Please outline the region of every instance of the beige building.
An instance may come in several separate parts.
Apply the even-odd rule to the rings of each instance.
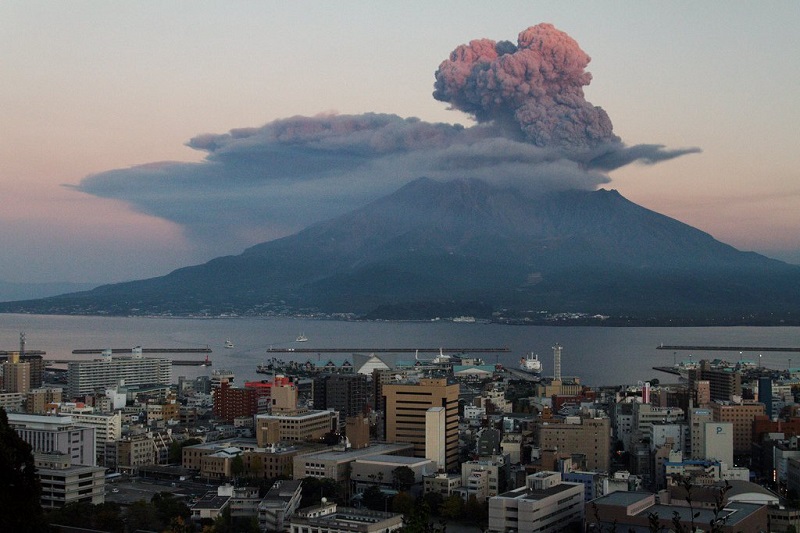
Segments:
[[[337,504],[324,501],[319,505],[299,509],[290,521],[289,533],[307,533],[311,531],[318,533],[390,533],[401,528],[403,523],[401,514],[352,508],[341,508],[337,510]]]
[[[736,403],[724,401],[714,401],[709,405],[713,415],[714,422],[729,422],[733,424],[733,452],[735,455],[744,454],[750,454],[752,447],[752,433],[753,423],[756,416],[765,414],[765,408],[764,404],[753,402]]]
[[[409,456],[413,455],[414,447],[409,444],[375,444],[366,448],[341,450],[329,449],[315,451],[296,455],[293,460],[293,479],[302,479],[307,477],[330,478],[340,484],[349,480],[351,468],[354,461],[378,455],[396,455]]]
[[[20,356],[18,352],[11,353],[7,362],[3,364],[3,377],[2,384],[5,391],[11,393],[27,393],[31,387],[31,362],[20,362]]]
[[[63,390],[60,388],[37,388],[29,390],[26,396],[26,412],[29,414],[46,414],[48,405],[61,402]]]
[[[441,465],[448,470],[458,466],[458,409],[459,387],[458,383],[449,383],[447,379],[422,378],[419,383],[389,384],[382,386],[383,400],[385,407],[385,437],[387,442],[398,443],[410,443],[415,445],[415,457],[426,457],[426,427],[427,411],[431,408],[445,408],[444,418],[445,432],[444,438],[446,465]]]
[[[608,472],[610,465],[610,439],[611,435],[610,420],[606,418],[581,418],[576,420],[571,419],[571,423],[543,423],[539,429],[539,442],[542,450],[557,450],[559,454],[583,454],[586,459],[586,469],[598,472]]]
[[[256,415],[256,436],[258,445],[262,447],[285,442],[297,442],[316,441],[338,427],[338,413],[334,411],[295,410],[295,412],[277,413],[260,415]]]

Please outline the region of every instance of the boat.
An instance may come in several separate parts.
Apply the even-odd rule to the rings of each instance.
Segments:
[[[302,333],[296,338],[296,342],[307,342],[308,340],[308,338]]]
[[[537,374],[541,373],[542,369],[542,363],[538,358],[538,354],[531,353],[524,357],[520,359],[520,370],[530,373]]]
[[[224,344],[224,347],[227,349],[233,349],[234,347],[234,346],[233,342],[229,339],[227,339]]]

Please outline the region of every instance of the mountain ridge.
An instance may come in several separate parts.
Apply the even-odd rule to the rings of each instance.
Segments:
[[[88,291],[34,301],[0,304],[0,311],[125,314],[240,314],[345,313],[370,318],[434,318],[438,311],[479,310],[485,319],[500,314],[517,317],[543,310],[635,317],[626,323],[669,323],[674,320],[700,324],[734,323],[796,320],[796,303],[800,297],[800,267],[734,248],[693,227],[630,202],[614,189],[554,191],[528,196],[513,188],[493,186],[476,178],[443,182],[421,177],[392,193],[356,210],[313,225],[293,235],[252,246],[238,255],[220,257],[203,264],[181,268],[161,277],[103,286]]]

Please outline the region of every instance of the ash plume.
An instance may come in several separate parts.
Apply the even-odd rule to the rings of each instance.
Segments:
[[[199,134],[186,144],[207,154],[200,163],[162,162],[108,171],[86,177],[74,188],[92,195],[125,201],[138,211],[179,223],[199,250],[236,253],[246,246],[292,233],[312,223],[352,210],[423,176],[441,180],[476,178],[533,195],[558,189],[593,189],[610,181],[609,171],[636,162],[651,164],[700,150],[696,148],[669,150],[658,144],[626,145],[614,134],[608,114],[585,100],[583,89],[592,79],[586,68],[591,59],[570,36],[546,23],[521,31],[516,43],[482,39],[457,47],[436,71],[433,97],[471,115],[478,123],[470,127],[383,114],[297,116],[273,121],[261,127],[232,129],[226,134]]]

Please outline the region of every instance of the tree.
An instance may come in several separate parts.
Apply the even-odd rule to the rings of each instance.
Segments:
[[[391,510],[393,512],[405,515],[411,513],[415,506],[416,501],[414,497],[407,492],[400,492],[393,497]]]
[[[386,504],[386,497],[377,485],[371,485],[362,493],[363,503],[366,507],[372,510],[382,511],[385,510]]]
[[[392,475],[393,487],[399,491],[407,491],[415,484],[416,480],[415,474],[411,468],[407,466],[400,466],[392,470]]]
[[[448,519],[458,519],[462,514],[464,506],[464,502],[458,494],[450,494],[444,501],[441,507],[441,516]]]
[[[10,427],[5,409],[0,408],[0,481],[0,500],[6,510],[14,510],[0,513],[0,531],[12,531],[17,532],[40,531],[45,528],[40,500],[41,496],[41,488],[37,474],[31,447]]]
[[[243,459],[240,453],[234,457],[231,461],[231,473],[233,478],[235,479],[243,473],[245,469]]]

